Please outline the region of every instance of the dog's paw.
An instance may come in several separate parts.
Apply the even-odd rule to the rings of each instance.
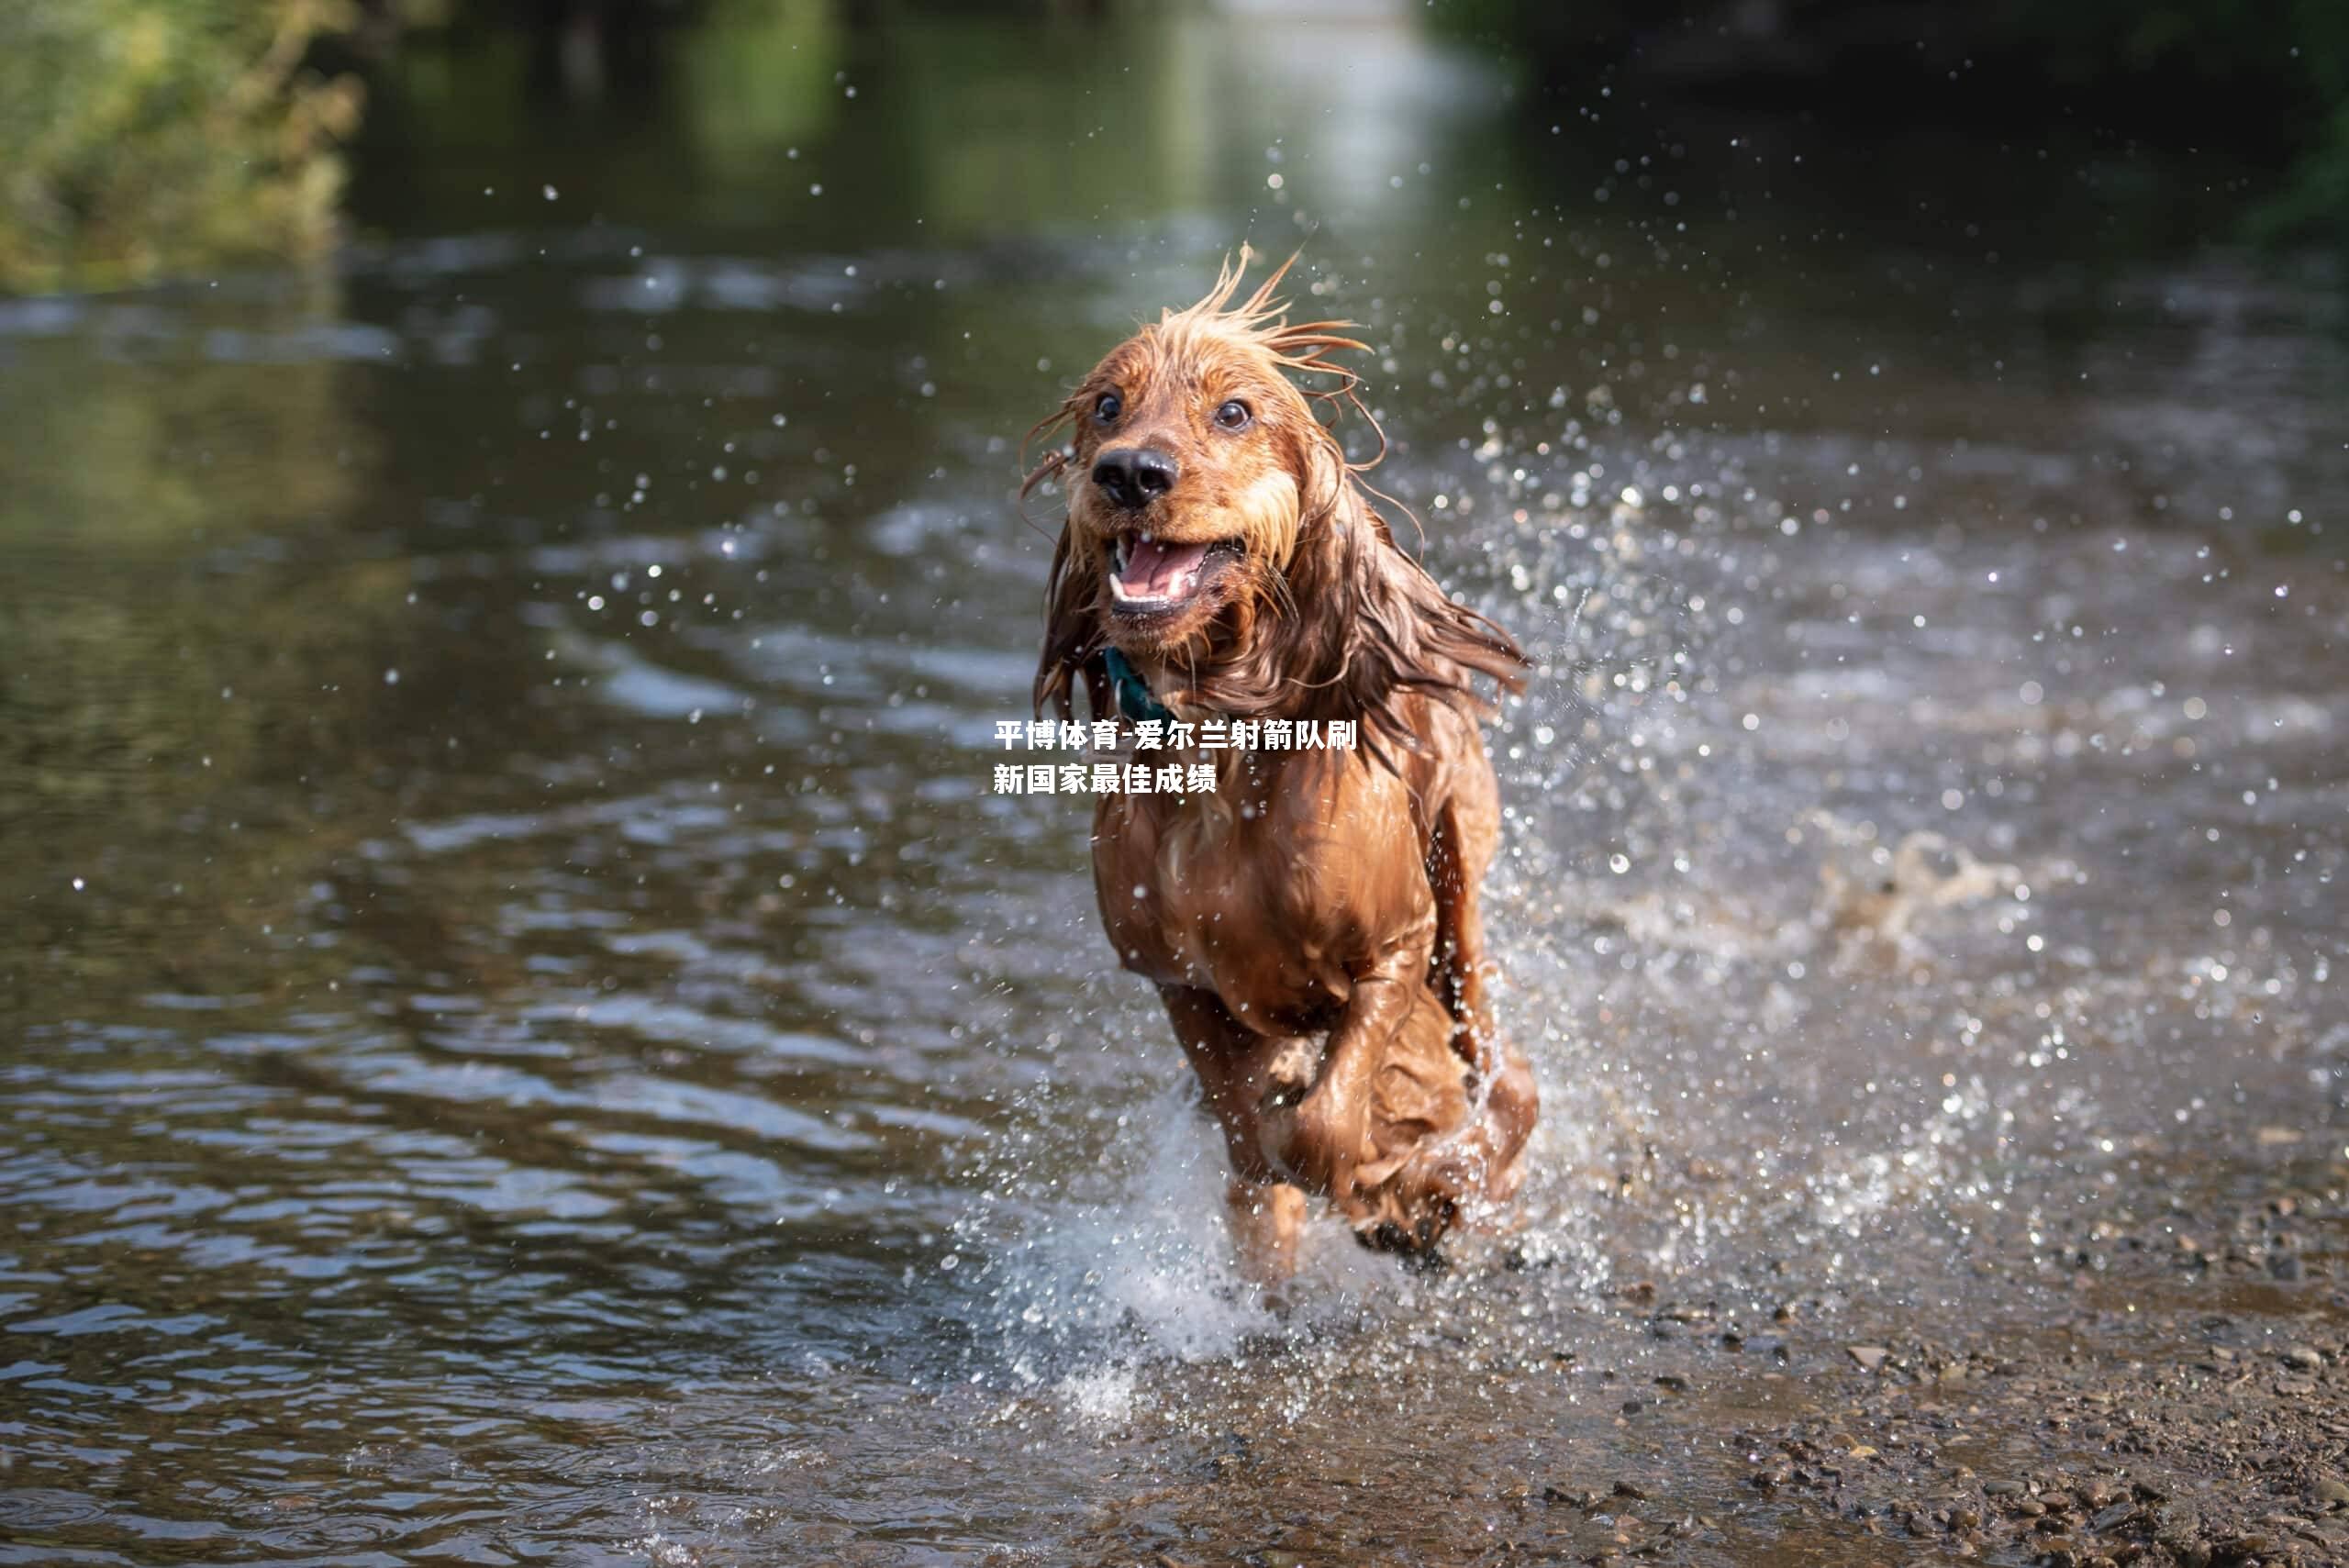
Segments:
[[[1432,1140],[1417,1148],[1374,1191],[1364,1193],[1364,1207],[1378,1215],[1377,1227],[1389,1234],[1380,1244],[1386,1250],[1424,1251],[1432,1249],[1486,1194],[1486,1173],[1478,1152],[1452,1140]]]
[[[1451,1262],[1439,1249],[1442,1230],[1430,1227],[1413,1229],[1393,1220],[1384,1220],[1354,1229],[1356,1240],[1365,1249],[1397,1257],[1408,1273],[1433,1273],[1448,1271]]]

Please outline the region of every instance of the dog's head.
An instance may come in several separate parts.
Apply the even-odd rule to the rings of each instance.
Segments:
[[[1058,474],[1068,496],[1068,516],[1055,550],[1036,702],[1069,711],[1072,681],[1082,674],[1102,709],[1105,649],[1116,649],[1143,673],[1162,703],[1233,717],[1357,717],[1399,737],[1388,699],[1402,685],[1465,697],[1472,671],[1514,684],[1524,662],[1507,635],[1450,599],[1392,539],[1331,430],[1316,417],[1315,401],[1361,406],[1354,374],[1330,355],[1367,350],[1341,320],[1291,325],[1275,292],[1286,264],[1235,306],[1246,254],[1197,306],[1165,313],[1113,350],[1033,434],[1065,441],[1022,486]]]
[[[1278,597],[1308,523],[1331,507],[1343,481],[1344,457],[1291,373],[1334,378],[1312,396],[1349,396],[1355,378],[1326,356],[1332,350],[1363,349],[1337,321],[1289,326],[1272,293],[1286,268],[1275,272],[1243,303],[1230,307],[1241,271],[1228,265],[1207,298],[1140,330],[1104,358],[1039,431],[1064,436],[1068,449],[1054,463],[1068,495],[1067,568],[1076,584],[1092,587],[1099,642],[1152,662],[1197,662],[1214,642],[1241,638],[1267,600]]]

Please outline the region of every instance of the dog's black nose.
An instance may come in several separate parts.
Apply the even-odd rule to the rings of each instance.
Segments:
[[[1098,454],[1091,477],[1115,506],[1127,509],[1141,509],[1172,488],[1178,475],[1178,465],[1174,456],[1153,447],[1108,450]]]

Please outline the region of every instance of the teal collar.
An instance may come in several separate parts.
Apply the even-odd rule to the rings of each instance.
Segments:
[[[1119,710],[1128,720],[1169,723],[1174,718],[1171,711],[1154,700],[1147,684],[1126,658],[1115,647],[1104,647],[1103,657],[1108,676],[1115,692]]]

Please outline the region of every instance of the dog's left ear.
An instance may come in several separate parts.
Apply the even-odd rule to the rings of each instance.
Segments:
[[[1391,762],[1379,740],[1410,751],[1417,740],[1395,699],[1411,691],[1475,712],[1486,705],[1473,682],[1483,675],[1505,692],[1521,691],[1527,662],[1512,638],[1484,617],[1449,597],[1417,559],[1400,546],[1332,437],[1309,462],[1306,514],[1296,577],[1298,603],[1318,606],[1302,631],[1302,667],[1314,669],[1346,715],[1363,719],[1364,743],[1375,758]]]
[[[1333,433],[1317,423],[1304,439],[1302,455],[1293,467],[1298,491],[1298,531],[1301,536],[1317,528],[1343,524],[1348,510],[1361,510],[1347,504],[1355,499],[1353,479],[1341,446]]]

